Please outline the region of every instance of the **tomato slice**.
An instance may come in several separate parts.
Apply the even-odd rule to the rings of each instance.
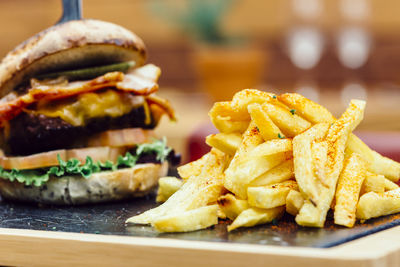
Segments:
[[[90,147],[102,146],[117,147],[130,147],[134,146],[138,144],[149,142],[155,137],[153,130],[144,130],[141,128],[126,128],[128,129],[114,130],[110,130],[96,135],[90,138],[88,145]]]
[[[115,162],[119,155],[124,155],[128,149],[124,147],[110,147],[105,146],[101,147],[94,147],[84,148],[65,150],[56,150],[42,153],[34,154],[29,156],[13,157],[8,157],[4,156],[0,157],[0,166],[5,169],[35,169],[39,168],[55,166],[59,165],[57,157],[59,154],[62,160],[66,161],[72,158],[78,159],[82,164],[85,163],[87,156],[90,156],[93,160],[95,162],[99,161],[104,163],[108,160]]]

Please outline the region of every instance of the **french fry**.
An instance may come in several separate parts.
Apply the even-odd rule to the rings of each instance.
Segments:
[[[397,184],[393,182],[388,179],[385,178],[384,181],[384,190],[387,191],[394,190],[399,188],[399,184],[398,186]]]
[[[209,203],[216,201],[221,194],[223,187],[222,183],[223,181],[223,172],[225,168],[227,157],[224,153],[214,149],[212,149],[205,161],[200,175],[196,176],[192,176],[184,183],[182,187],[165,202],[161,205],[153,209],[147,211],[139,215],[130,218],[125,222],[129,223],[144,224],[151,224],[157,219],[166,215],[172,215],[205,206]]]
[[[279,153],[265,157],[259,157],[251,160],[247,157],[248,153],[264,141],[258,130],[254,122],[252,121],[243,136],[242,142],[229,166],[225,172],[224,187],[242,199],[247,199],[247,190],[246,185],[250,183],[253,179],[284,161],[287,156],[283,153]]]
[[[293,159],[288,159],[290,160],[287,160],[275,167],[263,174],[259,176],[250,183],[249,186],[260,186],[269,185],[271,184],[283,182],[292,178],[294,178],[294,170]]]
[[[378,153],[374,151],[372,151],[372,153],[374,160],[370,168],[371,171],[385,176],[387,178],[394,182],[398,182],[400,177],[400,163],[393,161],[393,160],[383,156]]]
[[[358,219],[365,220],[386,215],[392,214],[400,212],[400,188],[393,190],[382,193],[369,192],[361,196],[358,203],[357,207],[357,211],[356,215]]]
[[[242,139],[241,135],[238,133],[220,133],[216,134],[212,134],[206,137],[206,144],[219,150],[229,155],[233,156],[236,152],[241,143]]]
[[[362,195],[365,193],[373,191],[373,192],[382,193],[385,191],[385,182],[386,178],[384,176],[376,174],[369,172],[367,172],[366,177],[362,186],[360,195]]]
[[[248,209],[248,203],[246,200],[242,200],[237,198],[232,194],[228,194],[221,196],[217,201],[218,205],[224,213],[229,219],[233,220],[242,212],[247,209]]]
[[[314,159],[312,153],[312,144],[317,140],[324,138],[329,128],[329,124],[325,123],[315,125],[303,133],[296,136],[293,140],[293,145],[294,167],[295,177],[300,189],[300,191],[305,199],[310,199],[310,197],[315,204],[318,197],[317,177],[316,179],[314,168]]]
[[[275,140],[270,140],[263,143],[254,148],[251,152],[247,153],[249,158],[256,157],[260,157],[267,156],[281,152],[288,152],[292,151],[292,140],[290,139],[273,139]]]
[[[234,95],[232,102],[219,102],[215,103],[209,113],[209,118],[210,116],[212,122],[219,131],[223,133],[229,133],[236,132],[243,133],[246,129],[250,120],[250,116],[246,107],[252,103],[263,103],[272,99],[272,94],[264,92],[257,90],[247,89],[239,92]]]
[[[206,163],[209,161],[210,153],[208,153],[204,155],[199,159],[181,166],[177,168],[178,173],[180,177],[184,180],[186,180],[191,177],[200,175]]]
[[[335,224],[342,225],[348,227],[353,227],[355,223],[356,219],[356,210],[360,192],[364,179],[365,179],[367,170],[365,162],[359,154],[353,153],[350,157],[346,159],[343,165],[343,169],[339,177],[337,186],[335,199],[336,203],[334,211],[334,220]]]
[[[329,129],[325,140],[328,142],[327,175],[327,181],[328,187],[321,187],[317,203],[306,202],[296,217],[296,221],[299,225],[317,227],[323,227],[326,217],[328,211],[335,194],[336,185],[341,171],[343,167],[344,153],[347,141],[350,134],[360,122],[363,117],[365,106],[365,101],[357,100],[352,100],[349,106],[339,119],[335,121]],[[295,174],[296,172],[296,160],[295,162]],[[299,188],[303,185],[299,183]]]
[[[248,187],[247,191],[249,205],[255,207],[267,209],[278,207],[286,204],[286,198],[290,190],[297,190],[298,188],[297,184],[294,180],[289,180],[284,182],[266,186],[254,187]]]
[[[265,224],[271,222],[276,219],[280,218],[283,214],[285,209],[282,205],[282,207],[278,207],[271,209],[250,208],[244,211],[234,220],[232,224],[227,227],[229,232],[236,229],[240,227],[250,227],[261,224]]]
[[[255,103],[248,106],[248,110],[250,114],[252,121],[254,121],[260,132],[265,141],[278,138],[280,136],[285,136],[269,117],[266,111],[264,111],[261,105],[257,103]]]
[[[295,93],[286,93],[278,96],[279,101],[283,102],[285,104],[290,108],[295,110],[297,114],[304,118],[308,121],[314,124],[321,123],[333,123],[336,119],[327,109],[320,105],[310,100],[299,94]]]
[[[295,190],[290,190],[286,198],[286,212],[287,212],[292,215],[295,216],[298,214],[304,203],[304,199],[299,191]]]
[[[228,116],[229,117],[224,117],[219,115],[214,118],[212,118],[212,122],[217,129],[222,133],[242,133],[246,130],[248,126],[250,121],[244,120],[246,121],[238,121],[232,120],[232,118]]]
[[[159,186],[157,191],[156,202],[164,202],[172,195],[181,187],[183,183],[182,179],[179,179],[175,177],[161,177],[158,182]]]
[[[352,133],[349,138],[347,146],[348,146],[349,154],[354,153],[358,153],[367,161],[368,169],[371,172],[383,175],[396,183],[400,178],[400,163],[394,161],[386,157],[381,156],[380,154],[372,150],[357,137]],[[334,116],[325,108],[318,104],[298,94],[284,94],[278,97],[278,99],[289,107],[296,110],[297,114],[314,124],[324,122],[333,123],[335,120]]]
[[[217,214],[218,210],[218,205],[211,205],[202,207],[176,214],[172,215],[167,215],[159,218],[154,221],[153,225],[156,230],[160,232],[185,232],[198,230],[207,228],[218,223],[218,218]]]
[[[294,113],[294,112],[279,105],[270,104],[265,102],[262,106],[263,110],[267,112],[268,115],[274,123],[284,133],[285,137],[291,138],[303,132],[312,126],[310,123]]]
[[[327,175],[325,166],[326,166],[328,158],[327,159],[328,153],[328,142],[326,141],[319,141],[312,143],[311,148],[312,157],[314,168],[314,174],[320,185],[325,187],[329,187],[327,179]],[[317,190],[321,190],[318,182],[317,185]]]
[[[247,108],[250,104],[254,103],[258,103],[260,104],[265,102],[269,102],[273,100],[273,94],[266,92],[254,89],[245,89],[238,92],[233,96],[232,101],[232,105],[240,109],[244,109],[247,110]]]

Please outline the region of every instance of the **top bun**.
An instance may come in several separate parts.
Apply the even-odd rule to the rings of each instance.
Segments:
[[[53,26],[39,33],[17,46],[14,50],[7,54],[0,64],[0,98],[12,91],[17,86],[28,79],[38,74],[77,68],[116,63],[126,61],[135,61],[137,66],[143,65],[146,58],[146,50],[143,41],[136,35],[130,31],[122,27],[112,23],[97,20],[87,19],[85,20],[76,20]]]

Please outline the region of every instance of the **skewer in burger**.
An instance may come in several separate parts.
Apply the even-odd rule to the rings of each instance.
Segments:
[[[178,160],[171,149],[166,146],[165,140],[155,139],[153,132],[163,114],[167,114],[171,120],[175,119],[173,110],[169,102],[155,95],[158,88],[157,81],[160,75],[160,69],[152,64],[145,65],[146,52],[143,40],[123,27],[111,23],[95,20],[77,20],[54,26],[34,36],[18,46],[3,59],[0,65],[0,124],[2,153],[0,157],[0,193],[3,198],[22,201],[67,205],[102,202],[144,195],[156,185],[159,177],[166,174],[169,160]]]

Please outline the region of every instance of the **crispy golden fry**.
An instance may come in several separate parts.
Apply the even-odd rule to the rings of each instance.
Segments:
[[[295,110],[297,114],[314,124],[326,122],[327,123],[333,123],[336,119],[327,109],[320,105],[310,100],[299,94],[295,93],[287,93],[279,96],[278,95],[278,99],[285,104],[290,108]]]
[[[288,109],[281,106],[282,105],[277,105],[266,103],[265,102],[262,106],[263,109],[268,115],[274,123],[284,133],[285,137],[291,138],[303,132],[312,126],[310,123],[294,113],[292,110],[292,112]]]
[[[356,215],[358,219],[366,220],[372,218],[396,213],[400,212],[400,188],[393,190],[382,193],[369,192],[361,196],[358,203],[357,207],[357,211]]]
[[[161,177],[158,182],[159,186],[157,191],[156,202],[164,202],[172,195],[182,186],[183,182],[183,180],[175,177]]]
[[[349,154],[354,153],[358,153],[368,162],[368,171],[383,175],[396,183],[400,178],[400,164],[388,158],[384,157],[372,150],[366,145],[355,135],[351,134],[349,138],[347,146],[348,146]],[[334,117],[327,109],[316,103],[298,94],[283,94],[277,98],[290,108],[295,109],[298,114],[309,121],[314,124],[325,122],[331,123],[335,121]]]
[[[200,175],[206,163],[209,161],[210,153],[208,153],[204,155],[199,159],[191,162],[181,166],[177,168],[179,176],[183,179],[186,180],[191,177]]]
[[[275,167],[263,174],[259,176],[250,183],[249,186],[260,186],[269,185],[271,184],[283,182],[290,179],[294,178],[294,170],[293,159],[289,159]]]
[[[224,213],[229,219],[233,220],[242,212],[247,209],[248,209],[248,203],[246,200],[242,200],[237,198],[232,194],[228,194],[221,196],[217,201],[218,205]]]
[[[326,138],[328,144],[327,173],[327,181],[328,187],[321,187],[317,203],[305,203],[296,218],[297,223],[304,226],[323,227],[326,217],[328,211],[335,194],[336,184],[343,166],[344,154],[346,143],[350,134],[360,122],[363,117],[365,106],[365,101],[357,100],[352,100],[349,106],[339,119],[335,121],[329,129]],[[295,162],[295,174],[296,172],[296,160]],[[299,188],[303,185],[299,183]]]
[[[400,175],[400,163],[393,161],[393,160],[383,156],[378,153],[374,151],[372,151],[372,155],[374,159],[374,160],[370,168],[371,171],[385,176],[387,178],[394,182],[395,182],[399,181]]]
[[[207,228],[218,223],[218,218],[217,214],[218,210],[218,205],[211,205],[202,207],[176,214],[163,216],[159,218],[154,221],[153,225],[156,230],[160,232],[185,232],[198,230]]]
[[[248,106],[253,103],[257,103],[261,104],[267,102],[271,102],[273,99],[273,94],[253,89],[246,89],[238,92],[233,96],[232,103],[233,106],[240,110],[245,110],[247,111]]]
[[[336,203],[334,211],[334,220],[335,224],[342,225],[348,227],[353,227],[355,223],[356,219],[356,213],[357,203],[359,198],[361,187],[366,176],[367,170],[365,162],[359,154],[353,153],[350,157],[346,159],[343,165],[343,169],[339,177],[337,186],[335,199]]]
[[[249,160],[248,153],[264,141],[258,130],[254,122],[251,122],[248,128],[244,134],[242,142],[229,166],[225,172],[224,186],[243,200],[247,198],[247,185],[258,176],[279,164],[285,160],[286,156],[284,153],[279,153],[264,157],[260,157]]]
[[[212,134],[206,137],[206,144],[219,150],[229,155],[233,156],[240,145],[242,141],[242,136],[238,133],[219,133],[217,134]]]
[[[255,103],[248,106],[248,110],[250,114],[252,121],[254,121],[260,132],[265,141],[278,138],[280,136],[285,136],[269,117],[266,111],[264,111],[261,105],[256,103]]]
[[[249,158],[256,157],[260,157],[267,156],[281,152],[288,152],[292,151],[292,140],[290,139],[273,139],[275,140],[270,140],[263,143],[254,148],[251,152],[247,153]]]
[[[384,187],[385,191],[388,191],[393,190],[399,188],[399,187],[400,186],[395,183],[391,181],[390,180],[385,178],[384,181]]]
[[[222,133],[242,133],[246,130],[248,126],[250,121],[236,121],[231,119],[231,117],[223,117],[219,115],[214,118],[212,118],[212,122],[217,129]]]
[[[366,177],[362,186],[360,195],[362,195],[365,193],[373,191],[373,192],[382,193],[385,191],[385,182],[386,178],[384,176],[376,174],[369,172],[367,172]]]
[[[282,206],[286,204],[286,198],[290,190],[297,190],[298,188],[297,184],[294,180],[289,180],[284,182],[266,186],[254,187],[248,187],[248,201],[249,205],[255,207],[268,209],[277,207]]]
[[[239,92],[235,94],[231,102],[219,102],[215,103],[209,113],[212,122],[219,131],[223,133],[229,133],[236,132],[243,133],[246,129],[250,120],[250,116],[247,109],[247,106],[253,103],[263,103],[272,99],[272,94],[256,90],[247,89]]]
[[[312,144],[316,141],[324,138],[329,128],[329,124],[325,123],[315,125],[303,133],[296,136],[293,140],[293,145],[294,167],[295,177],[300,189],[300,191],[305,199],[310,199],[310,197],[315,204],[318,197],[318,192],[317,179],[316,177],[313,162],[314,164],[314,158],[312,154]]]
[[[312,143],[311,148],[312,157],[314,168],[314,173],[315,177],[320,183],[320,185],[317,182],[317,189],[320,190],[320,186],[328,187],[329,187],[327,179],[326,169],[325,167],[327,163],[328,149],[328,142],[326,141],[319,141]]]
[[[172,215],[180,213],[207,205],[208,203],[215,202],[221,194],[223,187],[222,183],[223,181],[223,173],[227,159],[226,155],[218,150],[212,149],[204,163],[201,173],[197,176],[192,176],[184,183],[182,187],[165,202],[161,205],[153,209],[147,211],[137,216],[132,217],[127,220],[126,223],[147,224],[151,224],[156,220],[166,215]]]
[[[286,198],[286,212],[287,212],[292,215],[295,216],[298,214],[304,203],[304,199],[299,191],[295,190],[290,190]]]
[[[244,211],[234,220],[232,224],[227,227],[229,232],[236,229],[240,227],[249,227],[257,225],[271,222],[275,219],[280,218],[283,214],[285,209],[284,207],[275,207],[277,208],[270,209],[250,208]]]

